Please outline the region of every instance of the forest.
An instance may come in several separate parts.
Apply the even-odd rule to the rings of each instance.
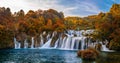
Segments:
[[[26,38],[31,39],[29,38],[33,36],[37,37],[38,36],[45,31],[48,33],[53,33],[51,32],[58,31],[56,32],[61,33],[67,30],[84,30],[93,29],[95,30],[94,33],[88,35],[94,38],[93,39],[93,40],[97,40],[102,41],[108,40],[109,43],[108,43],[107,47],[112,50],[120,50],[120,4],[113,4],[109,11],[105,13],[101,12],[97,15],[93,15],[85,17],[74,17],[70,16],[68,17],[64,17],[64,13],[63,12],[59,12],[53,9],[43,10],[36,10],[38,11],[29,10],[26,14],[23,9],[19,11],[14,13],[11,12],[10,8],[0,7],[0,49],[14,48],[14,45],[13,38],[16,37],[18,41],[23,42],[24,39]]]

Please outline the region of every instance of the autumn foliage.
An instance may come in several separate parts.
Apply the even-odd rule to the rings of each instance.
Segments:
[[[30,10],[25,14],[26,13],[22,10],[19,11],[14,13],[15,14],[11,13],[10,8],[8,8],[0,7],[0,48],[11,48],[15,45],[13,43],[13,39],[14,37],[18,38],[19,41],[22,42],[22,39],[25,39],[27,35],[27,38],[34,36],[39,36],[41,32],[42,34],[44,30],[45,31],[50,32],[56,31],[60,33],[70,29],[75,30],[81,30],[94,29],[95,31],[91,36],[94,38],[92,39],[103,41],[107,40],[109,41],[108,45],[109,49],[120,50],[120,31],[120,4],[113,4],[109,12],[103,13],[102,12],[97,15],[94,15],[81,18],[82,17],[64,17],[63,13],[61,12],[59,12],[53,9],[45,10],[38,10],[36,11]]]
[[[16,37],[19,42],[24,42],[22,41],[26,38],[25,36],[31,37],[33,36],[37,36],[44,31],[51,32],[56,31],[63,32],[63,29],[64,31],[66,27],[65,26],[63,22],[64,22],[64,16],[62,12],[57,12],[57,11],[52,9],[46,10],[42,11],[44,10],[38,10],[36,11],[30,10],[25,14],[23,10],[21,10],[12,14],[9,8],[0,7],[0,38],[1,36],[0,41],[0,48],[12,48],[14,46],[13,42],[13,38]]]
[[[94,35],[95,38],[100,40],[103,41],[108,40],[109,41],[108,46],[109,49],[118,50],[120,50],[120,12],[119,14],[120,10],[120,4],[113,4],[113,5],[110,10],[109,12],[105,13],[101,13],[96,16],[96,20],[99,20],[95,22],[95,28],[97,33],[95,34]]]

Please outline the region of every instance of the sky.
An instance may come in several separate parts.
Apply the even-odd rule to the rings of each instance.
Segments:
[[[8,7],[10,8],[12,13],[17,12],[22,9],[25,11],[26,14],[29,10],[37,10],[39,9],[44,10],[51,9],[49,8],[57,10],[59,12],[63,12],[65,16],[75,16],[84,17],[89,15],[93,15],[97,14],[101,12],[108,12],[110,8],[112,5],[112,4],[116,3],[120,4],[120,0],[0,0],[0,7]]]

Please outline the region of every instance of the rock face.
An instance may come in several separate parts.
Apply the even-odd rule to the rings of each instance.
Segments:
[[[99,52],[93,48],[89,48],[85,50],[81,50],[77,52],[78,57],[80,57],[85,60],[94,60],[99,56]]]

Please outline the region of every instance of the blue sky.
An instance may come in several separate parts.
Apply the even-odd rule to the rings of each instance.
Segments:
[[[32,9],[33,10],[37,10],[39,9],[46,10],[51,8],[56,10],[60,12],[60,11],[64,12],[64,15],[67,16],[78,16],[83,17],[85,16],[97,14],[101,12],[108,12],[113,3],[117,3],[120,4],[120,0],[0,0],[0,7],[8,7],[10,8],[12,12],[16,12],[20,10],[21,9],[23,9],[27,14],[28,10]]]

